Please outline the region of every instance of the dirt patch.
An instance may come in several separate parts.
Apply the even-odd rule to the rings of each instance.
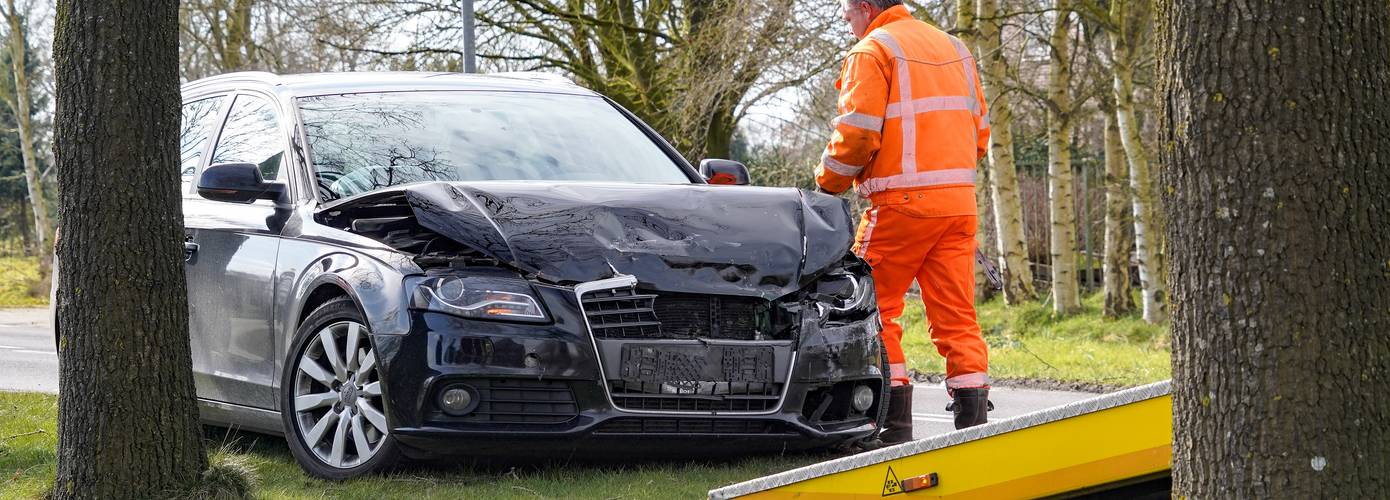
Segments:
[[[996,378],[991,380],[992,386],[1045,390],[1098,393],[1099,394],[1113,392],[1131,387],[1130,386],[1074,381],[1062,381],[1045,379],[1025,378]],[[909,373],[915,383],[938,384],[944,383],[945,375],[938,373],[926,373],[910,368]]]

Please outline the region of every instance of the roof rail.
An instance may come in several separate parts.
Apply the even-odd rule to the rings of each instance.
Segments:
[[[541,82],[556,83],[571,85],[578,85],[573,80],[560,74],[536,71],[520,71],[516,72],[510,72],[488,73],[487,76],[493,76],[522,79],[537,81]]]
[[[210,76],[188,82],[182,84],[182,87],[190,87],[210,83],[240,80],[246,80],[267,83],[278,83],[281,77],[277,74],[263,71],[240,71]]]

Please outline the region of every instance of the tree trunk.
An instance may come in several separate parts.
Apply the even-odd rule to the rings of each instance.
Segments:
[[[1004,283],[1004,299],[1007,304],[1016,304],[1031,300],[1036,296],[1024,235],[1019,183],[1013,153],[1011,97],[1003,92],[1006,75],[1006,60],[1001,48],[1001,26],[999,0],[979,0],[979,30],[977,57],[983,59],[982,84],[989,110],[991,124],[990,163],[990,184],[1002,276]]]
[[[978,219],[977,226],[977,247],[982,249],[987,247],[987,223],[989,179],[988,165],[984,162],[977,162],[978,175],[975,188]],[[957,0],[954,33],[967,47],[974,49],[977,37],[975,16],[976,10],[975,0]],[[984,266],[975,265],[975,299],[977,303],[987,301],[993,294],[994,290],[985,273]]]
[[[8,48],[15,79],[15,94],[11,103],[16,119],[24,168],[24,175],[34,223],[35,245],[40,261],[40,279],[31,295],[47,294],[51,277],[52,253],[49,243],[51,232],[47,201],[43,190],[34,147],[30,91],[26,68],[27,38],[23,20],[13,0],[7,0],[5,15],[9,33]]]
[[[1117,318],[1129,314],[1135,307],[1132,295],[1129,270],[1130,266],[1130,250],[1133,244],[1127,227],[1130,220],[1127,213],[1130,205],[1128,185],[1128,170],[1114,108],[1106,106],[1102,108],[1105,115],[1105,188],[1104,273],[1104,317]]]
[[[1077,273],[1076,236],[1076,220],[1070,147],[1073,127],[1070,91],[1070,35],[1072,23],[1069,0],[1056,0],[1056,13],[1050,40],[1051,47],[1049,64],[1047,129],[1048,147],[1049,203],[1051,226],[1050,249],[1052,276],[1053,310],[1060,315],[1070,315],[1080,310],[1080,297]]]
[[[226,43],[222,48],[222,71],[227,72],[240,71],[254,67],[256,54],[252,29],[252,9],[254,0],[233,0],[232,4],[226,12]]]
[[[1121,139],[1128,159],[1132,196],[1135,242],[1141,285],[1141,299],[1144,320],[1155,325],[1166,318],[1165,304],[1166,298],[1157,239],[1159,233],[1156,223],[1155,206],[1156,196],[1147,153],[1142,142],[1135,112],[1133,76],[1139,37],[1133,31],[1143,29],[1140,24],[1148,22],[1147,9],[1140,9],[1144,19],[1137,18],[1134,12],[1128,12],[1126,7],[1138,7],[1133,0],[1123,0],[1116,3],[1120,32],[1111,36],[1114,64],[1113,75],[1118,124],[1121,130]],[[1136,3],[1142,5],[1142,0]]]
[[[1171,263],[1174,405],[1174,498],[1378,498],[1390,490],[1390,309],[1390,128],[1390,20],[1384,0],[1349,0],[1323,6],[1293,1],[1168,0],[1160,8],[1161,155]]]
[[[55,36],[56,113],[55,150],[58,172],[61,233],[57,248],[62,270],[57,297],[60,375],[56,498],[164,498],[195,484],[206,465],[192,383],[182,240],[183,236],[177,138],[180,121],[178,3],[174,0],[102,2],[59,0]]]

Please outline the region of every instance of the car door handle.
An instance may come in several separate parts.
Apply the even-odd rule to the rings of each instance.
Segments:
[[[185,257],[185,261],[190,263],[194,256],[194,254],[199,250],[199,245],[191,241],[184,241]]]

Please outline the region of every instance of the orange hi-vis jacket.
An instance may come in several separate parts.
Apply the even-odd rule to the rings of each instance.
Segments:
[[[987,152],[990,131],[987,111],[973,56],[960,40],[913,18],[902,4],[882,12],[868,28],[870,32],[850,50],[837,83],[839,115],[833,122],[836,129],[816,171],[817,184],[830,193],[840,193],[855,185],[860,195],[880,204],[906,191],[931,190],[928,216],[976,215],[974,187],[977,161]]]

